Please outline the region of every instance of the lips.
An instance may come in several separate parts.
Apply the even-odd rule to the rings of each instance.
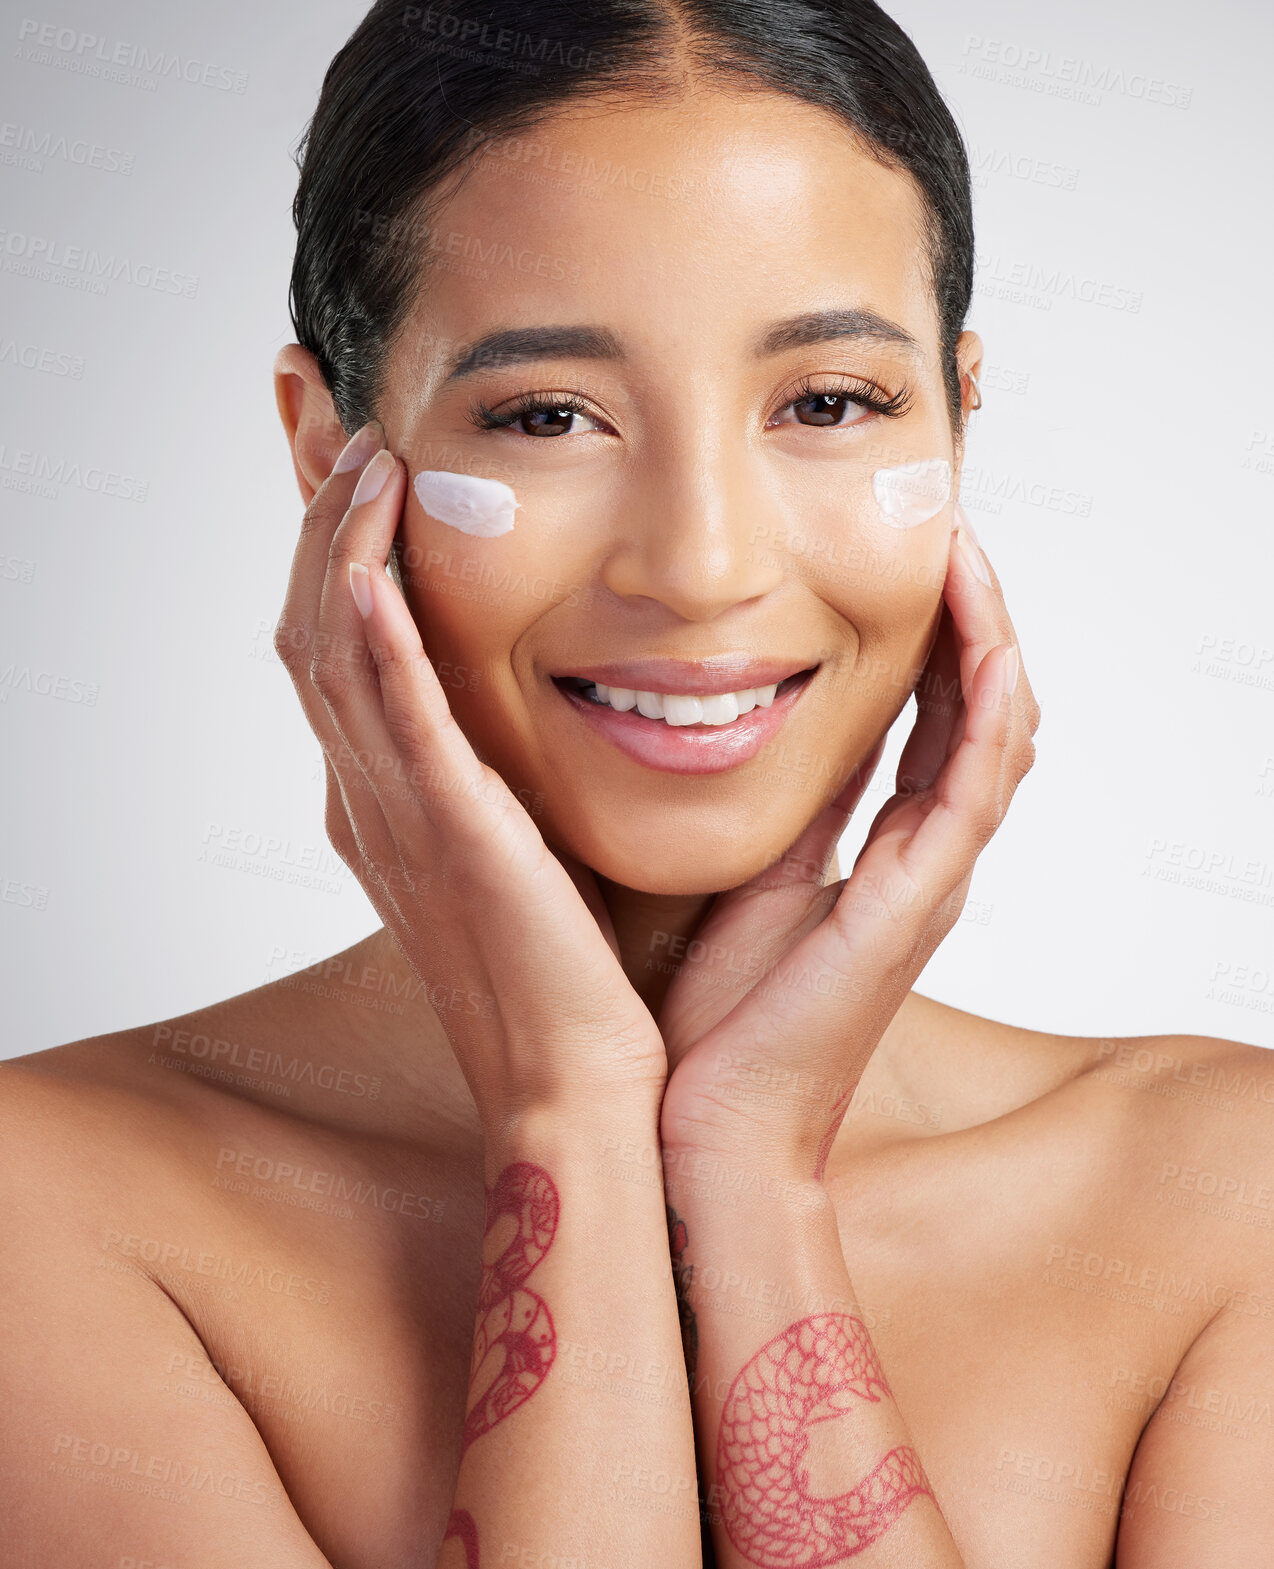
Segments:
[[[572,666],[550,672],[555,680],[568,677],[618,688],[693,696],[710,696],[780,683],[786,679],[817,666],[818,660],[802,657],[758,660],[744,654],[728,654],[697,661],[662,658]]]
[[[594,738],[604,740],[634,761],[665,772],[707,774],[734,769],[757,755],[772,739],[813,680],[818,666],[737,661],[726,669],[706,671],[702,663],[690,667],[678,661],[645,661],[621,665],[596,665],[553,676],[552,683],[577,723],[584,725]],[[671,725],[633,710],[621,712],[584,694],[584,684],[602,679],[605,672],[627,681],[652,679],[662,684],[634,689],[640,691],[669,691],[686,695],[710,696],[743,689],[749,683],[763,686],[762,675],[778,685],[771,704],[757,707],[728,723]]]

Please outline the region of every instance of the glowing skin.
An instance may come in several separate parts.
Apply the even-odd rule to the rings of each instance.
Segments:
[[[937,630],[947,553],[944,528],[882,525],[871,477],[919,457],[958,466],[939,352],[939,320],[926,258],[924,208],[907,175],[883,167],[827,112],[775,95],[699,93],[680,103],[575,107],[542,127],[561,159],[619,167],[640,144],[645,167],[694,181],[695,199],[667,198],[596,180],[583,191],[510,180],[507,158],[483,156],[444,205],[447,226],[579,265],[567,282],[546,270],[434,268],[396,336],[378,405],[388,444],[408,465],[410,485],[400,531],[408,600],[434,664],[481,674],[446,689],[451,712],[481,756],[530,802],[545,838],[619,886],[675,897],[744,882],[796,837],[904,707]],[[755,711],[718,727],[662,724],[576,702],[555,676],[655,658],[700,661],[726,656],[815,671],[773,734],[727,755],[760,722]],[[499,476],[534,523],[485,542],[421,499],[417,473]],[[857,308],[899,327],[909,342],[878,334],[818,336],[775,326]],[[629,734],[668,749],[653,759],[625,748]],[[960,369],[979,366],[977,337],[960,340]],[[897,408],[888,418],[862,400],[873,392]],[[529,332],[545,339],[534,359],[520,358]],[[514,347],[472,351],[509,333]],[[574,328],[596,329],[586,341],[561,337]]]
[[[469,535],[477,537],[495,537],[511,531],[514,526],[513,512],[519,505],[511,487],[500,481],[461,473],[428,470],[419,472],[414,479],[414,490],[423,510],[430,516]]]
[[[873,489],[881,521],[894,529],[907,529],[915,527],[931,519],[948,503],[951,487],[951,466],[945,458],[908,463],[894,468],[877,470],[873,477]]]

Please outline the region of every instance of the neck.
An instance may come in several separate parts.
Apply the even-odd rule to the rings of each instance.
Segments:
[[[615,931],[622,970],[645,1005],[656,1016],[688,942],[712,904],[715,894],[659,895],[636,891],[598,876],[597,883]],[[387,990],[397,997],[409,999],[402,1021],[402,1034],[416,1040],[435,1014],[393,936],[382,926],[341,956],[371,966],[393,978]],[[368,1033],[385,1034],[383,1017]]]
[[[362,1071],[386,1077],[395,1092],[376,1103],[376,1125],[409,1140],[419,1135],[421,1113],[427,1108],[432,1125],[447,1117],[466,1127],[473,1107],[445,1033],[445,1020],[422,987],[391,933],[382,926],[326,963],[324,1000],[315,1004],[314,1030],[320,1031],[332,1016],[332,991],[360,1005],[342,1009],[342,1043]],[[621,965],[631,985],[656,1019],[687,946],[716,898],[715,894],[659,895],[637,891],[598,877],[598,886],[615,930]],[[909,995],[875,1051],[864,1078],[886,1089],[897,1088],[893,1058],[911,1053],[931,1035],[946,1041],[938,1022],[953,1012],[914,993]],[[392,1013],[365,1006],[371,990],[397,1000]],[[935,1060],[919,1077],[944,1077],[944,1064]],[[921,1094],[913,1073],[902,1087]],[[839,873],[834,861],[826,881],[836,881]]]
[[[640,892],[598,877],[598,885],[614,926],[621,965],[628,980],[653,1016],[657,1018],[668,986],[678,970],[689,939],[701,923],[715,898],[715,894],[659,895]]]
[[[357,991],[359,975],[369,975],[385,994],[401,1000],[400,1009],[392,1016],[366,1008],[350,1008],[346,1035],[367,1071],[387,1073],[399,1081],[402,1091],[410,1100],[413,1087],[428,1096],[432,1082],[421,1053],[428,1043],[439,1046],[445,1025],[390,932],[381,926],[337,957],[344,990]],[[658,1019],[666,993],[685,956],[687,947],[717,897],[714,893],[662,895],[632,889],[597,875],[597,885],[613,925],[623,972],[653,1017]],[[834,856],[825,881],[839,879],[838,860]]]
[[[634,890],[595,873],[597,885],[614,928],[622,971],[653,1017],[658,1018],[666,992],[679,969],[688,944],[718,896],[714,893],[663,895]],[[415,997],[402,1020],[404,1038],[420,1040],[422,1029],[435,1024],[434,1011],[417,987],[413,973],[392,935],[383,926],[346,953],[379,966],[395,978],[395,995]],[[839,855],[834,851],[824,880],[825,884],[840,880]],[[375,1033],[383,1034],[383,1021]]]

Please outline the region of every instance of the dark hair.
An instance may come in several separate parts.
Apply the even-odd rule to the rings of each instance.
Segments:
[[[969,165],[961,134],[913,42],[873,0],[560,0],[533,13],[522,0],[445,0],[435,6],[378,0],[327,69],[317,107],[298,148],[299,183],[292,209],[298,236],[289,299],[298,341],[315,354],[347,433],[375,415],[388,347],[409,311],[429,264],[430,210],[456,187],[484,145],[531,130],[559,106],[592,96],[631,102],[667,96],[692,79],[779,92],[836,114],[881,164],[910,172],[923,195],[929,267],[938,308],[943,379],[953,427],[961,438],[961,395],[954,354],[972,292],[973,236]]]

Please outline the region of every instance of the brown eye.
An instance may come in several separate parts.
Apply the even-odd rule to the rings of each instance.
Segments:
[[[866,411],[863,405],[852,401],[844,394],[818,393],[804,398],[790,405],[797,411],[798,420],[804,424],[818,426],[833,426],[843,423],[852,423]],[[854,410],[854,417],[843,421],[841,415],[847,410]]]
[[[524,411],[516,421],[518,428],[525,434],[535,436],[556,436],[569,433],[576,412],[569,408],[544,406]]]

